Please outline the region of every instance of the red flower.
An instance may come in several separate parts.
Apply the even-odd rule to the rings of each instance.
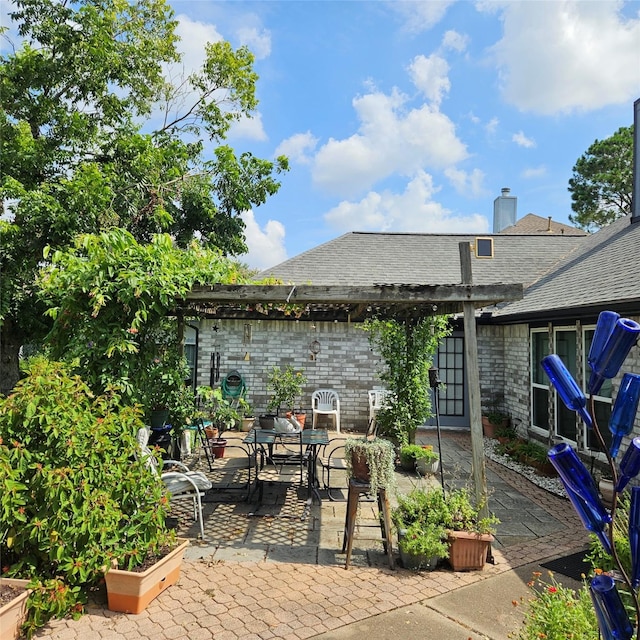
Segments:
[[[557,592],[557,588],[555,586],[552,586],[548,587],[548,592],[551,593],[555,593]]]

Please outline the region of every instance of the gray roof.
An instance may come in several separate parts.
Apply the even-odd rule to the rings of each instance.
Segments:
[[[585,236],[574,251],[558,262],[550,272],[526,289],[522,300],[511,303],[496,311],[496,315],[504,319],[515,314],[519,316],[580,309],[619,308],[623,305],[632,305],[637,308],[640,303],[640,279],[637,272],[640,265],[640,221],[632,224],[630,217],[625,216],[590,236]]]
[[[369,286],[376,284],[414,284],[433,285],[456,284],[461,282],[459,242],[474,242],[476,235],[351,232],[305,252],[262,272],[259,277],[272,276],[290,284]],[[473,284],[523,283],[528,286],[548,273],[559,260],[572,254],[585,240],[585,235],[538,235],[495,234],[484,236],[494,238],[494,259],[472,258]]]

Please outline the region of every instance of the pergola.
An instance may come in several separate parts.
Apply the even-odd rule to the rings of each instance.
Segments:
[[[252,319],[360,322],[373,317],[394,318],[400,321],[410,321],[434,315],[464,314],[465,353],[468,384],[474,483],[476,500],[487,503],[486,475],[483,442],[475,315],[476,309],[503,302],[514,301],[523,298],[523,285],[498,283],[489,285],[473,285],[469,243],[460,243],[461,283],[437,285],[403,284],[373,284],[368,287],[357,287],[307,284],[301,285],[261,285],[257,284],[219,285],[196,287],[183,300],[177,301],[177,315],[184,317],[231,319]]]

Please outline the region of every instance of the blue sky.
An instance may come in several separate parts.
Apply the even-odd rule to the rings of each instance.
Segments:
[[[235,47],[246,44],[256,57],[258,107],[254,118],[235,125],[228,140],[238,153],[249,151],[262,158],[289,155],[291,170],[282,177],[282,189],[265,204],[244,214],[249,254],[240,259],[255,268],[266,268],[349,231],[452,233],[484,233],[492,230],[493,201],[505,186],[518,198],[518,217],[533,213],[567,223],[571,202],[567,187],[574,163],[596,139],[603,139],[633,122],[633,101],[640,97],[640,2],[581,0],[478,1],[250,1],[168,0],[175,10],[186,70],[196,68],[203,59],[205,42],[226,39]]]
[[[245,216],[250,253],[244,259],[253,267],[266,268],[349,231],[451,232],[480,233],[492,230],[493,201],[505,186],[518,198],[518,218],[530,212],[567,223],[571,200],[567,188],[575,162],[596,139],[603,139],[633,122],[633,101],[640,97],[640,3],[611,1],[440,2],[306,1],[223,2],[172,0],[189,60],[194,57],[202,39],[226,38],[235,47],[245,43],[255,53],[259,104],[255,120],[237,126],[229,140],[237,151],[247,150],[267,159],[284,152],[291,160],[291,171],[283,177],[280,193]]]

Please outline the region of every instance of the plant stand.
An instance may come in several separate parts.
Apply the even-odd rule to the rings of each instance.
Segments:
[[[354,536],[355,525],[360,495],[370,493],[371,488],[368,483],[364,483],[351,479],[349,483],[347,506],[342,549],[342,553],[346,553],[345,569],[348,569],[350,560]],[[392,529],[391,524],[390,507],[385,488],[379,488],[377,494],[380,525],[384,550],[388,557],[390,569],[395,569],[392,547],[391,534]]]
[[[188,540],[183,540],[176,548],[144,572],[140,572],[111,569],[105,574],[109,610],[120,612],[137,614],[142,612],[152,600],[168,587],[176,583],[179,577],[185,548],[190,544]]]
[[[30,591],[25,588],[30,581],[26,580],[5,578],[0,578],[0,586],[10,586],[18,589],[16,597],[0,608],[0,640],[14,640],[20,636],[20,628],[24,621],[26,613],[26,602],[29,596]]]

